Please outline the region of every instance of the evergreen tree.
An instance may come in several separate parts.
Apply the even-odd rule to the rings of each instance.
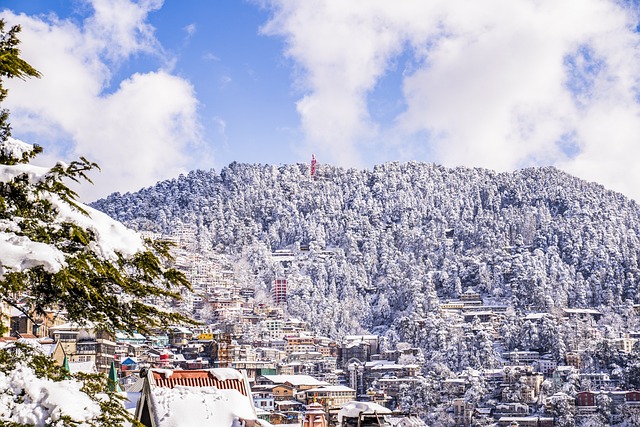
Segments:
[[[49,251],[58,265],[53,265],[49,256],[35,257],[18,267],[8,264],[3,258],[0,276],[0,299],[31,317],[44,314],[49,308],[64,312],[69,320],[78,322],[93,321],[108,330],[144,331],[163,324],[189,321],[183,317],[143,303],[142,298],[155,296],[180,299],[179,288],[190,286],[184,275],[174,269],[164,267],[171,259],[168,242],[140,241],[138,252],[113,244],[112,240],[119,238],[132,239],[126,244],[136,244],[136,238],[100,213],[80,204],[77,200],[77,194],[64,183],[65,179],[90,181],[86,173],[98,166],[84,158],[66,165],[59,163],[47,171],[29,166],[29,161],[43,150],[11,139],[7,110],[3,108],[0,123],[0,229],[5,244],[9,242],[18,253],[23,246]],[[19,57],[18,42],[19,25],[4,32],[5,22],[0,21],[0,101],[6,97],[7,91],[2,88],[2,78],[40,77],[39,73]],[[119,235],[109,236],[104,226]]]
[[[146,240],[105,215],[78,202],[76,193],[65,184],[66,178],[75,181],[88,180],[86,173],[96,168],[96,164],[82,158],[67,165],[59,163],[49,170],[32,166],[28,162],[42,150],[11,138],[8,110],[2,109],[0,116],[0,302],[16,308],[33,320],[51,310],[63,315],[70,321],[81,323],[92,322],[95,327],[112,332],[118,330],[143,332],[161,325],[190,322],[188,318],[144,302],[145,298],[179,299],[181,288],[192,289],[183,274],[174,269],[165,267],[171,259],[168,243]],[[0,348],[0,372],[4,384],[11,373],[8,389],[0,391],[2,398],[1,406],[10,408],[9,412],[0,410],[0,425],[15,426],[30,424],[64,426],[77,425],[106,426],[121,425],[131,418],[116,395],[108,392],[107,378],[100,376],[70,376],[34,350],[22,347]],[[25,405],[36,405],[28,389],[28,379],[34,376],[49,386],[64,381],[67,388],[77,386],[77,392],[92,400],[94,411],[80,420],[55,410],[42,422],[32,418],[15,420],[16,414],[25,413]],[[5,78],[40,77],[39,73],[19,56],[18,25],[4,31],[5,22],[0,19],[0,101],[5,99],[7,92],[1,85]],[[46,414],[52,407],[32,408],[38,414]]]
[[[5,32],[5,24],[4,20],[0,20],[0,104],[6,98],[8,90],[4,88],[2,83],[4,78],[15,78],[40,77],[40,73],[36,70],[19,56],[20,52],[18,48],[19,40],[17,36],[20,31],[20,26],[14,26]],[[5,141],[11,136],[11,128],[9,122],[9,111],[6,109],[0,109],[0,141]],[[7,160],[0,157],[0,160],[6,161]]]

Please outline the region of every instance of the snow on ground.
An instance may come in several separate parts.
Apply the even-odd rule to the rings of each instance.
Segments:
[[[63,416],[68,416],[79,422],[81,426],[89,425],[86,423],[100,415],[100,406],[79,390],[83,384],[74,380],[66,380],[58,382],[43,378],[38,378],[30,367],[20,364],[14,370],[8,373],[0,372],[0,421],[11,422],[37,426],[54,425]],[[23,393],[22,397],[18,398]]]

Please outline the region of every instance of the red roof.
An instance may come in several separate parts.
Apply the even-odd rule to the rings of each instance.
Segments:
[[[638,391],[631,391],[626,394],[626,401],[631,402],[636,402],[640,401],[640,392]]]
[[[235,389],[245,396],[248,396],[244,381],[239,379],[218,379],[211,371],[201,370],[175,370],[167,377],[163,371],[156,371],[152,370],[153,378],[156,387],[173,388],[176,386],[201,387],[214,387],[220,389]]]

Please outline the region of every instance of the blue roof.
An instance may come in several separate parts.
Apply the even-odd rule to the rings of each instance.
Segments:
[[[126,365],[133,365],[137,364],[137,360],[133,358],[129,357],[126,357],[121,363],[121,364]]]

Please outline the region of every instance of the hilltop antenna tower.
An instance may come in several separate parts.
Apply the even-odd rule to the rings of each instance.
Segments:
[[[315,177],[316,171],[316,165],[317,161],[315,156],[316,155],[312,154],[310,166],[311,166],[311,177]]]

